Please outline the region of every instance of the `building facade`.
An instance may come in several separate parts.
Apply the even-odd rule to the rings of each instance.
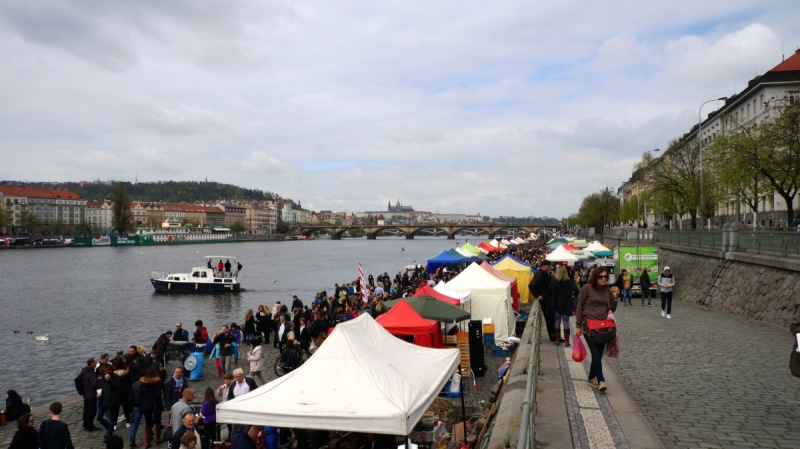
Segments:
[[[93,233],[107,233],[113,229],[113,202],[109,200],[104,200],[102,201],[87,201],[86,206],[86,221]]]
[[[0,186],[0,203],[7,212],[6,233],[17,233],[22,232],[25,224],[23,218],[27,212],[36,217],[39,224],[37,229],[26,230],[34,232],[48,232],[51,226],[57,221],[69,227],[85,224],[86,220],[86,200],[75,193],[70,191],[37,187],[15,186]]]

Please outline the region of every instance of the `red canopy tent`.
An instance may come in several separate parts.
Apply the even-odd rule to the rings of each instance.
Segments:
[[[519,293],[517,279],[513,277],[508,276],[496,269],[491,266],[488,262],[484,261],[479,265],[484,269],[491,274],[501,280],[511,283],[512,307],[515,311],[519,312]]]
[[[412,296],[421,296],[425,295],[430,296],[456,306],[461,306],[460,300],[443,294],[428,285],[424,285]]]
[[[401,336],[414,335],[413,343],[419,346],[437,348],[442,348],[444,347],[442,334],[440,330],[439,322],[422,318],[404,299],[401,300],[387,312],[379,316],[376,321],[386,329],[391,334],[397,336]]]
[[[500,252],[504,251],[502,248],[496,247],[491,246],[488,242],[482,242],[477,245],[477,247],[487,251],[488,252]]]
[[[569,243],[562,246],[565,250],[572,251],[576,251],[581,249]]]

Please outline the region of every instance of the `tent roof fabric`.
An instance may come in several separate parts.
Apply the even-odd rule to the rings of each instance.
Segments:
[[[444,294],[440,292],[426,284],[419,289],[417,291],[413,296],[429,296],[433,297],[437,299],[456,306],[460,305],[463,302],[457,297],[452,297]]]
[[[563,245],[564,249],[568,250],[569,251],[577,251],[580,249],[572,244],[568,243],[568,244]]]
[[[480,249],[474,246],[468,242],[465,242],[460,248],[473,254],[474,255],[481,255],[484,253]]]
[[[578,260],[578,257],[577,257],[564,248],[563,244],[557,248],[552,252],[546,256],[546,259],[552,262],[574,262]]]
[[[491,265],[496,267],[496,266],[501,264],[502,261],[503,263],[502,265],[508,264],[511,266],[515,265],[519,265],[530,269],[530,264],[522,261],[516,258],[510,254],[506,254]]]
[[[437,321],[424,318],[412,308],[406,300],[402,298],[388,311],[380,315],[375,321],[381,325],[388,331],[394,335],[411,335],[430,334],[439,330],[439,325]]]
[[[395,435],[408,435],[452,375],[459,361],[459,349],[433,349],[412,345],[393,336],[367,314],[338,325],[333,333],[308,361],[298,369],[243,396],[217,404],[217,422],[319,430],[349,431]],[[321,372],[327,381],[318,381]]]
[[[455,256],[448,251],[444,251],[437,256],[433,258],[428,260],[428,263],[453,264],[457,264],[459,260],[461,260],[464,256]]]
[[[472,295],[470,302],[470,309],[473,319],[492,318],[495,329],[495,338],[503,340],[514,333],[514,319],[511,294],[511,283],[501,280],[488,272],[478,264],[471,264],[463,271],[446,285],[457,291],[470,291]]]
[[[459,262],[463,260],[463,259],[468,256],[465,256],[457,251],[454,247],[446,251],[454,257],[459,259],[458,260]]]
[[[598,251],[610,251],[610,249],[608,248],[596,241],[592,241],[588,246],[584,248],[584,250],[593,252]]]
[[[416,296],[383,302],[385,306],[391,308],[397,305],[402,301],[406,301],[410,307],[414,309],[421,317],[428,319],[446,323],[452,323],[466,320],[471,318],[470,313],[458,307],[430,296]]]
[[[457,298],[460,300],[461,304],[463,304],[470,300],[471,296],[471,292],[467,291],[463,292],[458,292],[449,287],[445,282],[439,280],[439,283],[433,288],[438,292],[447,296]]]

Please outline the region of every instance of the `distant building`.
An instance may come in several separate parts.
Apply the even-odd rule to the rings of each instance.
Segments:
[[[403,206],[400,202],[398,197],[395,207],[394,205],[393,207],[389,201],[388,205],[387,212],[392,213],[408,213],[414,211],[413,207],[411,206]]]
[[[26,211],[35,215],[39,221],[41,230],[46,232],[51,225],[58,220],[69,226],[74,226],[86,222],[86,200],[75,193],[70,191],[35,187],[11,186],[0,186],[0,203],[7,212],[7,221],[5,225],[5,232],[17,233],[22,231],[21,218]]]
[[[89,225],[93,233],[107,233],[113,229],[113,202],[109,200],[105,200],[101,201],[88,201],[86,204],[86,221]]]

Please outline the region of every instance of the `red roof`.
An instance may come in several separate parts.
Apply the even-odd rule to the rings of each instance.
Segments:
[[[770,72],[800,71],[800,49],[792,55],[769,71]]]
[[[0,192],[6,195],[23,196],[34,198],[59,199],[65,199],[82,200],[84,199],[72,191],[50,189],[41,187],[11,186],[0,186]]]

